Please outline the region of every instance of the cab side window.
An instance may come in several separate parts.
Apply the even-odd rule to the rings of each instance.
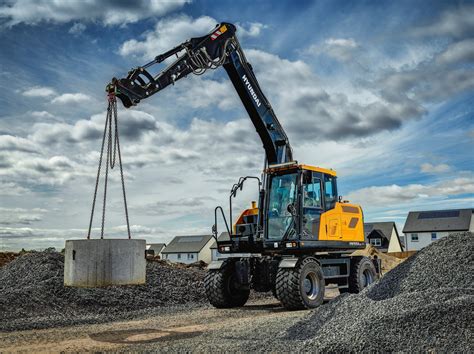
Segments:
[[[306,207],[322,208],[321,191],[321,187],[320,180],[316,178],[313,178],[312,181],[304,185],[304,197],[303,206]]]
[[[327,210],[332,209],[334,208],[337,200],[336,180],[334,176],[325,175],[324,178],[325,201],[326,208]]]

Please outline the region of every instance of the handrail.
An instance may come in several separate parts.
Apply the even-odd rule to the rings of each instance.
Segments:
[[[244,177],[239,177],[239,182],[233,185],[230,192],[229,201],[229,216],[231,224],[233,222],[232,211],[232,198],[236,196],[237,190],[240,188],[242,190],[243,185],[246,180],[249,179],[256,179],[258,182],[258,191],[257,195],[259,196],[262,184],[260,178],[256,176],[248,176]]]
[[[229,237],[231,236],[231,233],[222,207],[221,206],[217,206],[214,211],[215,217],[215,222],[212,230],[213,234],[214,239],[215,238],[217,244],[217,210],[220,210],[221,212],[222,217],[224,221]]]

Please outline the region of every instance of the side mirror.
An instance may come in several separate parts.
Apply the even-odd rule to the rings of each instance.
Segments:
[[[342,196],[339,196],[338,198],[338,202],[341,203],[342,203]]]
[[[212,227],[212,233],[215,234],[216,234],[217,230],[216,224],[215,223]]]

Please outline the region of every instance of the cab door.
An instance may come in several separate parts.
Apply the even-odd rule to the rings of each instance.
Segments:
[[[336,208],[337,196],[336,177],[324,174],[323,176],[324,180],[323,188],[324,190],[324,207],[326,212],[327,218],[327,233],[328,239],[333,240],[338,240],[342,239],[341,226],[341,215],[340,211]]]
[[[317,175],[315,175],[310,171],[305,170],[303,174],[302,194],[302,199],[303,213],[301,238],[308,240],[317,240],[319,237],[320,224],[321,220],[321,215],[323,212],[322,183],[321,178]]]

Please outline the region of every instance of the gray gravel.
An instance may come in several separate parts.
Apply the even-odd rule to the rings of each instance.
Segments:
[[[171,307],[186,304],[190,306],[202,305],[207,302],[203,287],[204,270],[197,268],[178,268],[162,262],[147,262],[147,285],[111,287],[90,289],[63,287],[64,256],[60,253],[50,251],[29,253],[16,259],[0,269],[0,311],[1,315],[0,330],[7,331],[23,329],[33,329],[84,323],[94,323],[132,318],[138,315],[147,313],[149,309],[166,306]]]
[[[457,233],[435,242],[388,273],[377,283],[357,295],[345,295],[313,311],[282,334],[287,341],[293,342],[292,348],[313,351],[431,351],[470,352],[474,351],[474,233]]]

